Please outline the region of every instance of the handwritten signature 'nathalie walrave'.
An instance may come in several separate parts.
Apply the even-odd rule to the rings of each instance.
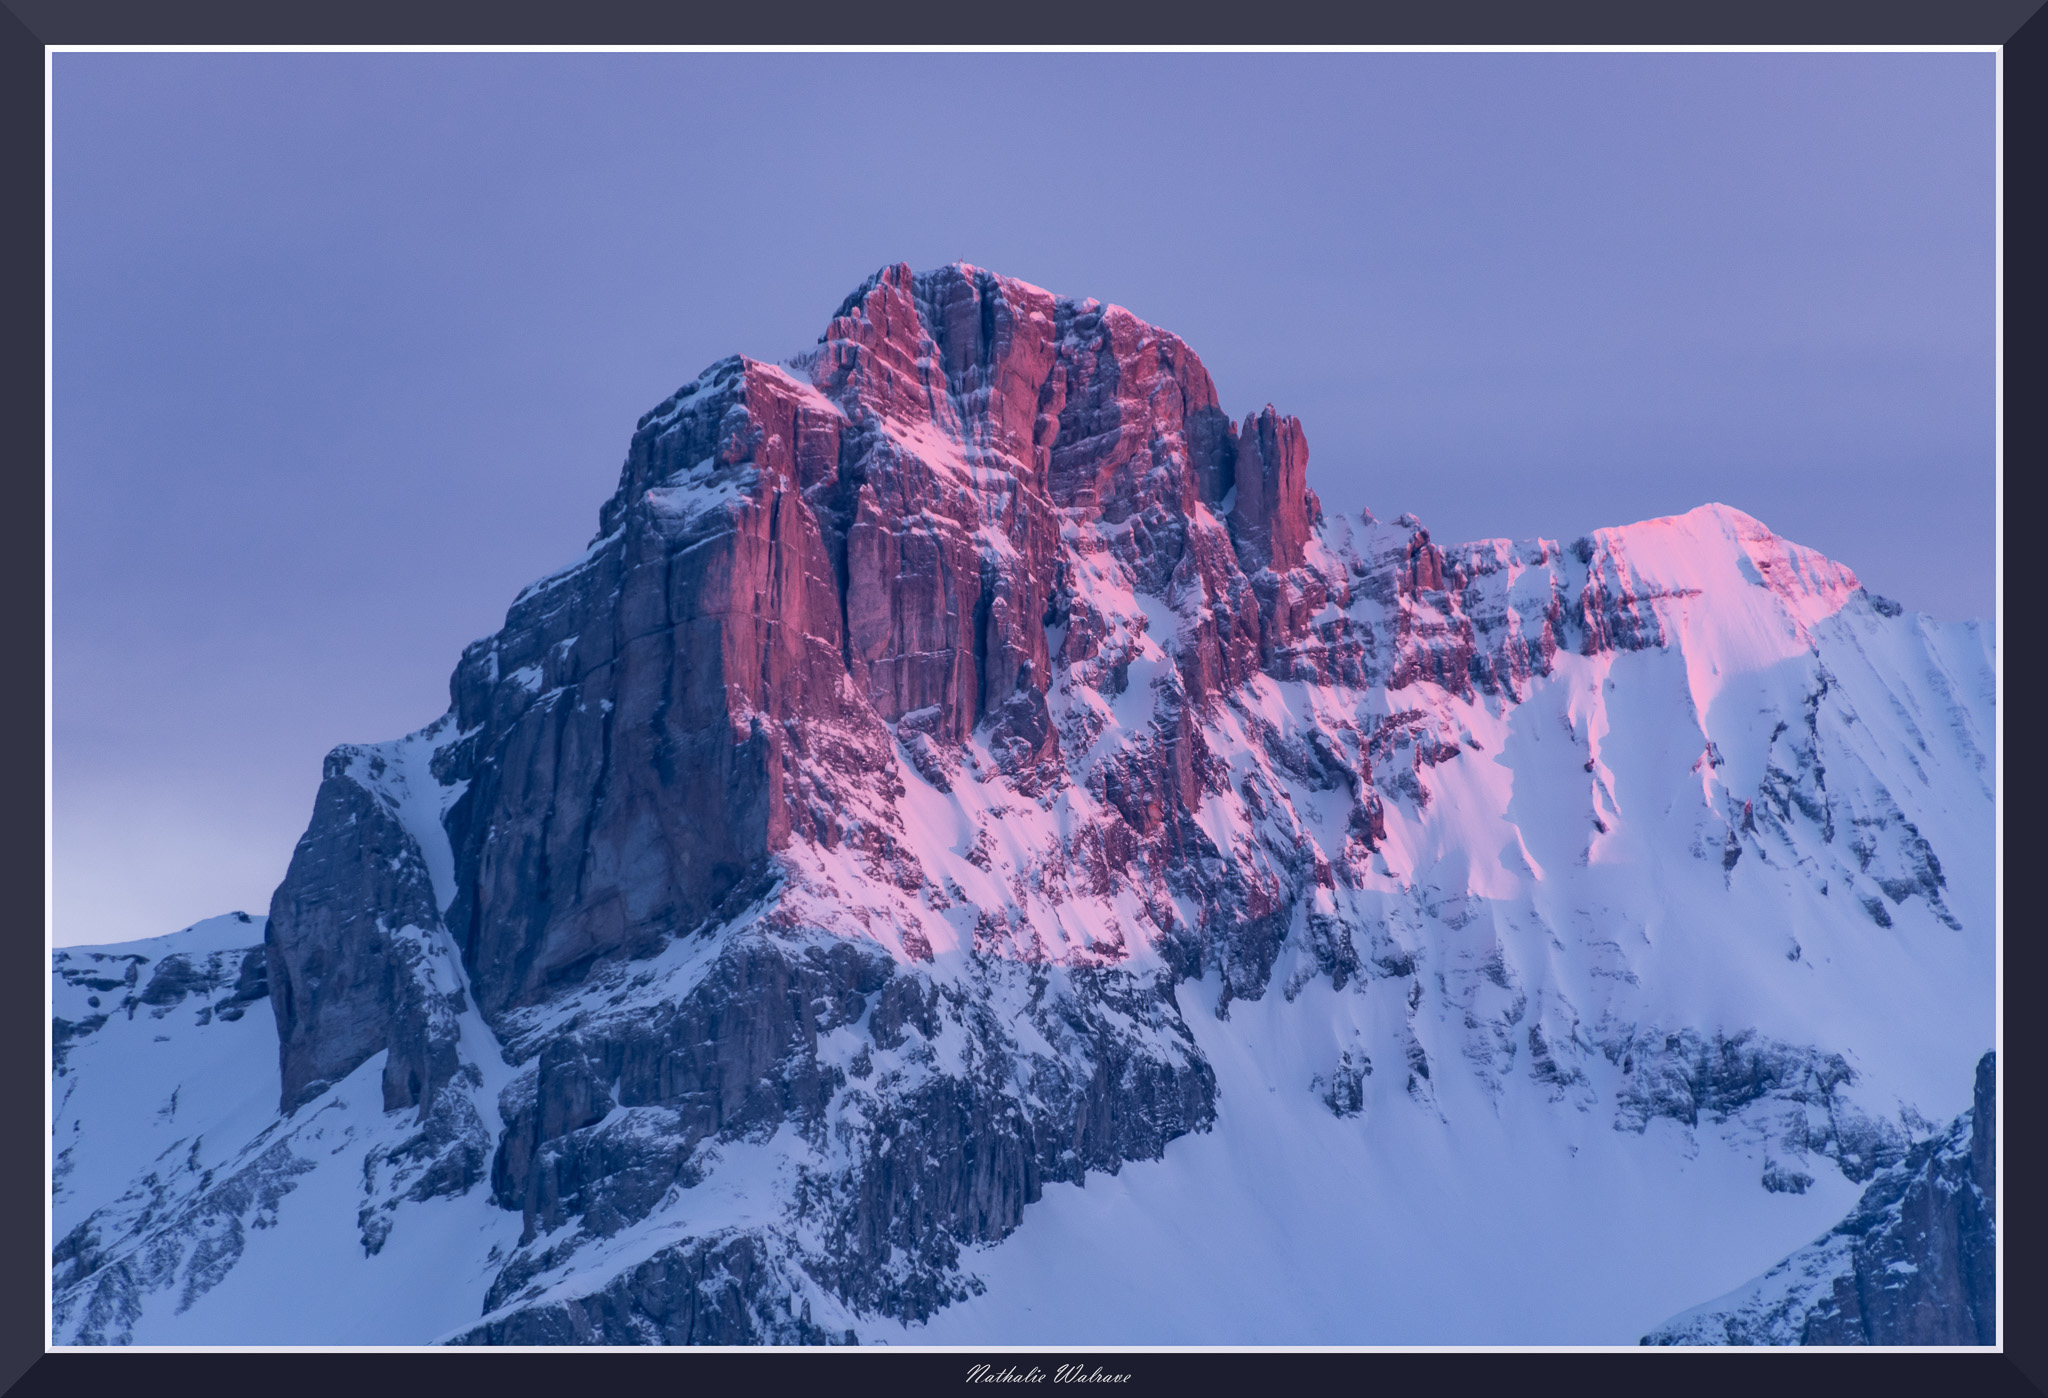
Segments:
[[[1021,1371],[1011,1364],[998,1369],[986,1363],[974,1365],[968,1370],[965,1382],[972,1383],[1032,1384],[1049,1382],[1057,1384],[1068,1383],[1121,1384],[1131,1381],[1130,1373],[1104,1371],[1098,1366],[1083,1367],[1079,1364],[1060,1365],[1049,1372],[1034,1365]]]

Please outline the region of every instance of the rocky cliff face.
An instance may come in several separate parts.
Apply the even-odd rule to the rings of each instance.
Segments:
[[[1674,1319],[1642,1341],[1647,1345],[1989,1345],[1997,1343],[1995,1057],[1987,1053],[1977,1069],[1972,1107],[1939,1136],[1924,1142],[1872,1181],[1849,1215],[1830,1232],[1733,1293]]]
[[[1989,901],[1971,838],[1989,828],[1988,651],[1865,595],[1850,572],[1722,506],[1575,540],[1438,546],[1418,521],[1327,520],[1308,482],[1303,426],[1269,408],[1233,422],[1192,350],[1126,312],[962,266],[884,269],[845,301],[814,348],[781,364],[725,359],[642,417],[585,556],[517,597],[501,630],[463,653],[445,717],[403,741],[336,750],[263,936],[285,1120],[306,1120],[373,1073],[380,1110],[406,1129],[366,1155],[361,1246],[374,1256],[416,1203],[484,1195],[515,1231],[492,1250],[466,1342],[837,1342],[875,1318],[920,1324],[981,1286],[962,1254],[1011,1235],[1047,1186],[1153,1159],[1219,1121],[1217,1079],[1185,1017],[1197,985],[1204,1016],[1322,984],[1360,1006],[1314,1079],[1315,1109],[1356,1118],[1387,1095],[1432,1114],[1447,1071],[1645,1133],[1655,1121],[1749,1133],[1764,1188],[1796,1194],[1824,1167],[1860,1180],[1904,1157],[1915,1139],[1861,986],[1947,936],[1964,1039],[1988,1033]],[[1899,782],[1893,749],[1910,740],[1922,788]],[[1722,940],[1707,992],[1697,960],[1704,935]]]
[[[902,741],[925,781],[942,783],[969,738],[1030,795],[1072,780],[1066,750],[1088,739],[1089,713],[1070,702],[1077,668],[1087,690],[1119,692],[1144,615],[1131,601],[1177,588],[1227,604],[1176,674],[1174,706],[1238,682],[1296,639],[1329,584],[1299,570],[1312,511],[1300,425],[1267,412],[1232,433],[1199,360],[1179,341],[1113,308],[1077,304],[970,268],[917,277],[899,267],[881,273],[844,305],[817,349],[787,367],[726,360],[642,420],[591,554],[579,568],[528,591],[499,635],[467,653],[453,683],[457,741],[441,760],[448,779],[469,784],[447,818],[459,874],[449,917],[487,1015],[531,1004],[609,958],[647,955],[666,939],[727,918],[788,872],[774,861],[793,846],[818,849],[893,883],[927,881],[907,849],[894,752]],[[1155,726],[1172,755],[1116,774],[1114,800],[1164,862],[1183,850],[1206,775],[1193,713]],[[1272,562],[1297,581],[1255,596],[1251,580]],[[1128,866],[1136,848],[1105,855],[1105,874]],[[1236,489],[1227,522],[1211,508]]]

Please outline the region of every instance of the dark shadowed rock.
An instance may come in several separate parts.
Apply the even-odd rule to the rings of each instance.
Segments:
[[[451,1342],[469,1345],[603,1345],[627,1343],[690,1345],[827,1344],[852,1342],[851,1332],[829,1334],[811,1322],[809,1302],[791,1303],[802,1294],[803,1276],[772,1238],[739,1231],[676,1246],[610,1279],[600,1290],[566,1300],[509,1310]]]
[[[1678,1317],[1643,1339],[1644,1344],[1832,1345],[1990,1345],[1996,1343],[1995,1057],[1987,1052],[1977,1068],[1972,1105],[1947,1131],[1914,1147],[1902,1160],[1877,1174],[1846,1218],[1825,1236],[1728,1296]]]
[[[457,1073],[452,1008],[424,975],[421,935],[440,926],[434,888],[421,850],[383,786],[387,759],[374,750],[344,747],[329,755],[313,818],[275,895],[265,935],[266,978],[279,1030],[283,1109],[289,1112],[378,1053],[389,1049],[382,1079],[386,1108],[421,1105]]]

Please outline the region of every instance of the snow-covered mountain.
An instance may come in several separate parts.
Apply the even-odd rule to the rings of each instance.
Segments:
[[[1988,624],[1939,624],[1864,592],[1850,571],[1722,505],[1557,542],[1436,544],[1416,520],[1327,519],[1308,483],[1302,426],[1268,409],[1233,423],[1191,349],[1121,310],[959,266],[881,271],[845,301],[815,348],[780,365],[726,359],[644,416],[587,553],[517,597],[500,632],[464,652],[445,715],[408,738],[335,753],[264,930],[218,920],[158,942],[57,953],[55,1319],[60,1343],[1628,1343],[1809,1242],[1964,1107],[1995,1026],[1993,652]]]

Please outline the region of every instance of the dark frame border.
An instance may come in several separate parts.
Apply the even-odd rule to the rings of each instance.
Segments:
[[[940,0],[904,0],[883,10],[811,3],[765,9],[735,5],[659,4],[652,0],[504,0],[490,5],[471,0],[323,0],[286,7],[260,0],[5,0],[5,5],[40,42],[52,44],[270,44],[274,43],[581,44],[825,43],[836,44],[994,43],[1435,44],[1991,44],[2007,42],[2040,6],[2042,0],[1681,0],[1651,7],[1631,0],[1442,0],[1427,6],[1368,1],[1339,9],[1305,0],[1270,0],[1255,11],[1103,5],[1067,0],[1005,10],[966,8]]]
[[[2006,461],[2048,463],[2041,408],[2022,388],[2048,382],[2041,351],[2044,292],[2041,129],[2048,102],[2048,23],[2039,0],[1592,0],[1450,0],[1398,9],[1382,0],[1337,12],[1303,0],[1269,0],[1255,11],[1104,9],[1068,0],[1000,11],[910,0],[883,14],[810,0],[773,7],[662,5],[655,0],[499,0],[323,0],[286,6],[270,0],[0,0],[0,190],[6,257],[0,263],[0,435],[0,592],[20,614],[17,636],[44,633],[43,434],[44,55],[46,45],[413,44],[973,44],[977,43],[1823,45],[2004,45],[2005,361]],[[2030,1260],[2041,1257],[2039,1207],[2020,1183],[2039,1177],[2041,1045],[2026,1034],[2006,1035],[1999,1064],[2005,1080],[2005,1354],[1766,1354],[1416,1353],[708,1354],[505,1354],[446,1362],[485,1365],[455,1373],[431,1355],[360,1353],[44,1354],[43,1247],[43,955],[39,915],[8,937],[0,1061],[36,1065],[37,1081],[16,1077],[9,1150],[0,1153],[0,1196],[21,1200],[0,1239],[0,1391],[32,1396],[195,1386],[440,1390],[451,1382],[541,1393],[597,1383],[632,1388],[706,1384],[840,1386],[849,1372],[826,1364],[870,1364],[861,1377],[916,1391],[959,1387],[976,1361],[1046,1369],[1074,1361],[1133,1376],[1121,1390],[1206,1381],[1234,1388],[1419,1386],[1498,1389],[1535,1380],[1580,1385],[1587,1391],[1800,1392],[1841,1388],[1984,1394],[2048,1393],[2048,1308]],[[46,837],[41,784],[25,769],[0,787],[0,887],[40,887]],[[46,692],[24,664],[0,696],[7,727],[26,748],[44,735]],[[2005,986],[2041,984],[2044,950],[2024,936],[2006,941]],[[2027,850],[2034,782],[2008,772],[2006,815]],[[2014,486],[2011,510],[2031,504],[2030,479]],[[2007,665],[2008,697],[2019,697],[2022,669]]]

